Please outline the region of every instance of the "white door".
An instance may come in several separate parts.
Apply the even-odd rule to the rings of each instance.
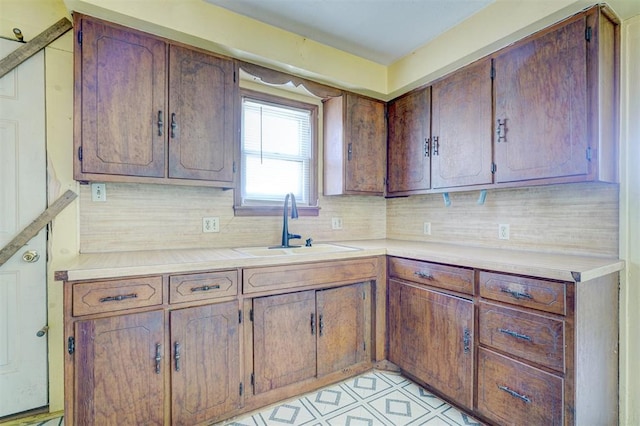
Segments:
[[[48,405],[47,360],[47,336],[38,337],[37,332],[47,323],[46,290],[46,230],[42,231],[0,268],[0,417]],[[44,55],[42,51],[0,79],[0,249],[10,241],[46,208],[46,168],[44,86]],[[4,57],[22,44],[0,39],[0,57]],[[30,263],[23,260],[23,255],[28,249],[39,253],[39,259]]]

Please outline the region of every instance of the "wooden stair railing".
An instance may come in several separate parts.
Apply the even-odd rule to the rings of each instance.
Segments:
[[[30,224],[26,227],[4,247],[0,251],[0,267],[5,263],[46,225],[77,197],[76,193],[68,189],[65,193],[52,204]]]

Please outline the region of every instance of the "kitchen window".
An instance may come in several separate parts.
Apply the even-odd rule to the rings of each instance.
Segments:
[[[240,187],[235,196],[235,215],[267,215],[282,214],[282,204],[287,193],[294,193],[300,215],[317,215],[317,132],[317,106],[268,94],[246,90],[242,90]]]

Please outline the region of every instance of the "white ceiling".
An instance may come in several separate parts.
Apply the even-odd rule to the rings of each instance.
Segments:
[[[210,3],[321,43],[353,54],[383,65],[389,65],[453,27],[496,0],[204,0]]]

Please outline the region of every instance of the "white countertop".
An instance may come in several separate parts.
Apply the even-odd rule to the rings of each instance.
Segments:
[[[238,268],[347,259],[386,255],[509,273],[566,281],[583,282],[621,270],[625,267],[622,259],[545,253],[525,251],[473,247],[450,244],[417,242],[383,239],[332,242],[336,244],[357,248],[359,250],[330,253],[316,253],[305,255],[251,256],[229,248],[159,250],[79,254],[64,270],[56,271],[56,279],[67,281],[89,280],[141,275],[168,274],[220,269]]]

